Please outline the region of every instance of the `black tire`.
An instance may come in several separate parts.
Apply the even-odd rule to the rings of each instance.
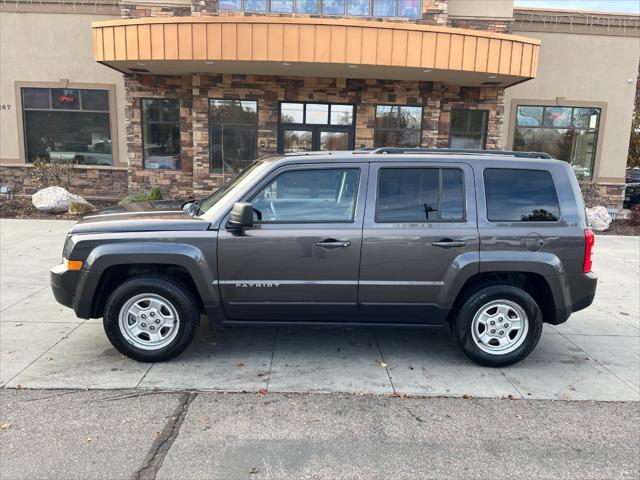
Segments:
[[[453,313],[450,326],[452,334],[463,353],[475,362],[481,365],[491,367],[504,367],[521,361],[531,353],[539,341],[543,326],[543,320],[541,311],[535,300],[524,290],[518,286],[506,283],[492,283],[479,285],[469,290],[464,296],[457,309]],[[473,338],[472,327],[474,317],[478,311],[491,302],[500,300],[507,300],[518,305],[527,314],[528,324],[528,330],[521,344],[515,349],[507,353],[489,353],[481,349]]]
[[[151,275],[143,275],[130,278],[115,289],[107,299],[104,313],[103,322],[105,332],[112,345],[121,353],[133,359],[144,362],[159,362],[171,359],[186,349],[193,339],[198,327],[200,314],[199,303],[190,288],[182,281],[173,277],[167,277]],[[140,294],[153,294],[158,295],[171,304],[179,316],[179,324],[174,338],[170,343],[154,350],[147,350],[137,347],[126,338],[119,326],[119,313],[127,301]]]

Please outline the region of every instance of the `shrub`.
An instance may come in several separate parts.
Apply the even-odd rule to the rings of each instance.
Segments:
[[[122,199],[119,203],[121,205],[133,203],[137,203],[151,201],[162,200],[163,198],[161,189],[157,185],[145,192],[138,192],[127,196]]]
[[[34,158],[33,166],[32,177],[36,184],[38,190],[52,186],[59,186],[68,190],[71,183],[71,174],[76,164],[75,159],[65,159],[56,161],[52,161],[43,157]]]

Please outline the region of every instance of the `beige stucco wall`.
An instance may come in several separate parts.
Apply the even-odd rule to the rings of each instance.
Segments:
[[[513,0],[448,0],[448,15],[458,17],[474,17],[497,18],[511,18],[513,15]]]
[[[87,83],[114,84],[116,93],[115,99],[118,131],[120,163],[126,165],[126,157],[124,122],[124,82],[121,74],[93,61],[91,22],[119,18],[111,15],[64,13],[21,13],[0,11],[0,105],[10,105],[9,110],[0,108],[0,161],[4,164],[22,163],[19,157],[20,144],[23,140],[21,132],[18,132],[18,100],[16,96],[16,82],[57,82],[65,78],[71,83]]]
[[[574,102],[594,102],[606,104],[604,124],[599,133],[600,158],[596,160],[594,180],[598,182],[623,182],[628,148],[638,67],[640,59],[640,39],[636,36],[593,35],[569,33],[535,32],[514,29],[514,33],[520,34],[542,40],[537,78],[507,89],[505,97],[505,127],[503,131],[503,144],[508,148],[512,147],[508,140],[512,135],[515,119],[511,119],[512,99],[547,100],[546,104],[553,105],[558,96],[565,105]]]

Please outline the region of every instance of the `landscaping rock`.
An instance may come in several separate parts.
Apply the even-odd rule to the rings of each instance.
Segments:
[[[587,215],[588,223],[593,230],[599,231],[603,231],[608,229],[612,221],[612,219],[605,206],[594,206],[596,207],[586,209]]]
[[[69,201],[74,201],[83,204],[89,204],[85,199],[78,195],[73,194],[61,187],[55,186],[51,186],[43,189],[35,193],[32,197],[32,203],[37,210],[48,213],[62,213],[68,211],[69,207]]]

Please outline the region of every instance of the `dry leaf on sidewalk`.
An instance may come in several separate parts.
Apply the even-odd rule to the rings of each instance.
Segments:
[[[252,467],[249,471],[249,474],[254,474],[258,473],[258,469],[256,467]]]
[[[13,425],[11,423],[7,422],[0,424],[0,429],[4,429],[3,430],[11,428]]]
[[[382,368],[386,368],[388,365],[387,363],[383,362],[381,362],[380,365]]]

